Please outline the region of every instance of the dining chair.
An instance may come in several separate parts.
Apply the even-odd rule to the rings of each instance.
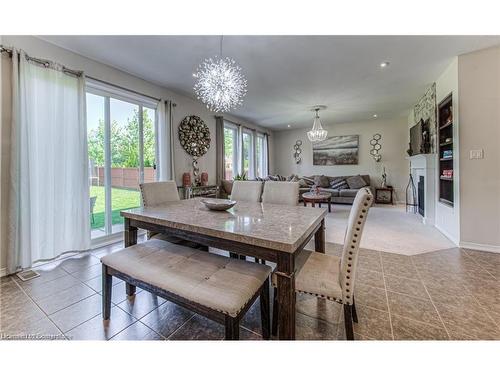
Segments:
[[[180,201],[179,195],[175,181],[163,181],[159,182],[144,183],[140,184],[140,188],[144,207],[148,207],[155,206],[171,202]]]
[[[256,202],[261,202],[262,186],[262,181],[242,181],[238,180],[233,182],[230,199],[235,201]],[[235,253],[230,252],[230,257],[235,258],[246,259],[246,256],[240,254],[239,256]],[[259,263],[259,259],[255,258],[255,262]]]
[[[256,202],[260,202],[261,198],[262,190],[262,181],[234,181],[231,193],[231,200],[237,201]]]
[[[295,292],[313,295],[319,298],[334,301],[343,305],[346,336],[348,340],[354,340],[353,324],[358,322],[354,300],[356,275],[360,242],[369,209],[373,202],[373,196],[369,188],[361,188],[356,196],[348,218],[348,223],[344,239],[343,251],[340,257],[325,254],[313,251],[303,250],[297,255],[295,262]],[[278,329],[278,313],[279,307],[277,295],[277,279],[274,273],[272,279],[274,288],[272,332],[275,336]]]
[[[159,182],[143,183],[139,184],[142,197],[143,205],[145,207],[151,207],[174,202],[180,201],[180,199],[176,183],[175,181],[163,181]],[[208,247],[203,245],[202,245],[170,235],[148,231],[147,238],[150,239],[154,238],[181,245],[208,251]]]
[[[289,182],[269,181],[265,181],[262,197],[262,202],[265,203],[277,204],[294,206],[298,205],[299,193],[299,182]]]

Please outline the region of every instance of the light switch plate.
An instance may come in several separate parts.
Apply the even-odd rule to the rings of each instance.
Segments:
[[[469,159],[483,159],[484,156],[483,149],[478,149],[480,150],[470,150]]]

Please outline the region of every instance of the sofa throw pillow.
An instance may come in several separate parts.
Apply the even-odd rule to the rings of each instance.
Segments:
[[[303,178],[298,180],[299,184],[299,188],[307,188],[311,186],[306,182]]]
[[[335,178],[331,181],[330,186],[331,188],[336,190],[347,189],[349,188],[349,186],[345,180],[344,178]]]
[[[347,184],[348,184],[350,189],[359,189],[367,185],[366,181],[359,175],[355,176],[351,176],[346,179]]]
[[[306,184],[306,185],[310,187],[314,185],[314,178],[308,177],[303,177],[302,179]]]
[[[330,185],[328,177],[322,175],[320,176],[315,176],[314,181],[315,185],[319,187],[326,188],[328,188]]]

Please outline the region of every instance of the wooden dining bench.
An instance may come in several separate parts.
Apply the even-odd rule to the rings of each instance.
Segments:
[[[269,339],[270,333],[269,290],[269,276],[272,270],[269,266],[226,257],[163,241],[153,239],[129,247],[101,258],[103,269],[102,275],[103,291],[103,320],[110,320],[111,304],[112,278],[114,276],[125,281],[127,294],[131,296],[135,294],[136,286],[204,316],[225,326],[225,339],[239,340],[239,322],[259,295],[260,300],[262,331],[264,339]]]

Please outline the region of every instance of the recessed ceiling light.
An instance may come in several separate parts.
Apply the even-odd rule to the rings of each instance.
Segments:
[[[373,118],[377,118],[379,116],[377,114],[373,114]]]
[[[389,66],[390,64],[390,62],[389,61],[385,61],[381,63],[380,62],[380,67],[383,68],[385,68]]]
[[[286,126],[289,128],[292,126],[289,124]]]

